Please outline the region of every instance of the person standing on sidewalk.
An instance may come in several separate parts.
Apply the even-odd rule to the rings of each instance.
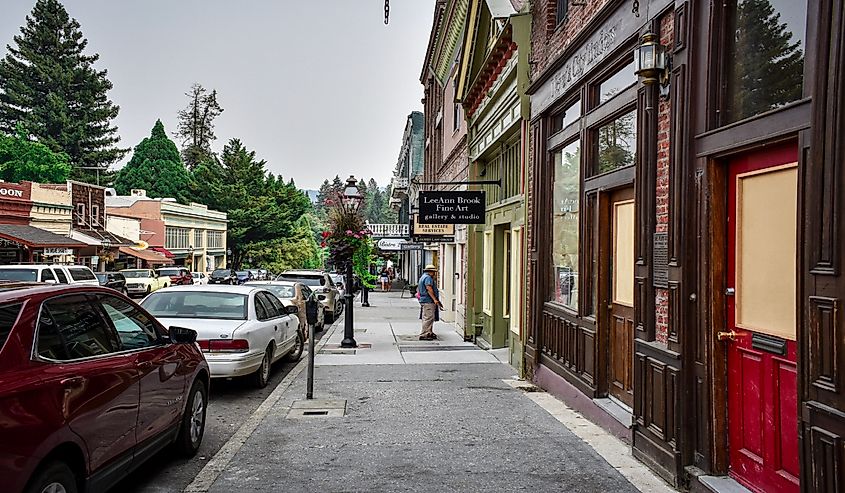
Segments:
[[[439,320],[439,309],[443,308],[439,298],[439,291],[435,282],[436,268],[434,265],[430,264],[424,268],[424,272],[418,282],[418,296],[421,307],[422,330],[418,340],[433,340],[438,338],[433,331],[433,325],[435,321]]]

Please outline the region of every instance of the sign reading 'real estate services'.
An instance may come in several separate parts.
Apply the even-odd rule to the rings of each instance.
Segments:
[[[484,191],[420,191],[418,201],[419,205],[418,224],[485,224],[485,207],[486,203]]]

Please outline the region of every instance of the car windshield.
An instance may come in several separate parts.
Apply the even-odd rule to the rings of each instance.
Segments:
[[[38,270],[33,268],[16,268],[14,269],[0,269],[0,280],[17,281],[37,281]]]
[[[96,273],[95,275],[100,282],[106,282],[108,279],[108,275],[104,273]]]
[[[294,282],[299,282],[309,286],[322,286],[323,276],[305,276],[290,274],[282,274],[277,278],[280,280],[284,280]]]
[[[283,285],[263,285],[262,287],[274,293],[277,297],[285,299],[291,299],[295,297],[295,291],[293,286]]]
[[[247,277],[249,274],[249,272],[245,271],[237,271],[237,275],[240,277]]]
[[[177,291],[156,292],[147,297],[142,303],[143,307],[156,317],[167,318],[188,318],[238,320],[247,320],[247,295],[223,292]]]
[[[193,274],[192,272],[192,277],[195,278],[199,278],[201,277],[201,273],[195,272]]]
[[[219,269],[218,270],[214,270],[211,275],[217,277],[225,277],[230,275],[230,270]]]
[[[151,277],[148,270],[125,270],[120,272],[127,278],[146,278]]]
[[[171,276],[176,276],[180,275],[180,273],[179,269],[159,269],[158,272],[160,275]]]

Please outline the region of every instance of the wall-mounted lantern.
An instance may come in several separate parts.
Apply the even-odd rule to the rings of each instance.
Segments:
[[[642,36],[640,45],[634,51],[636,67],[635,74],[642,78],[643,84],[650,85],[659,83],[661,87],[661,95],[664,96],[668,95],[667,88],[669,84],[669,79],[671,68],[671,60],[667,53],[666,47],[660,44],[656,33],[649,31]]]

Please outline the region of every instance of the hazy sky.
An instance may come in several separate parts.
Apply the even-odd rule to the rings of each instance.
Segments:
[[[293,177],[301,188],[317,188],[324,179],[339,176],[375,177],[381,186],[387,183],[398,157],[406,115],[421,108],[422,89],[419,76],[431,26],[434,0],[391,0],[390,25],[383,25],[383,0],[63,0],[66,8],[81,24],[90,52],[100,53],[99,68],[106,68],[114,87],[109,97],[122,108],[116,122],[124,147],[133,147],[148,135],[157,117],[162,120],[169,134],[175,129],[177,112],[188,102],[184,95],[194,81],[218,92],[223,114],[217,119],[215,150],[219,151],[227,140],[236,136],[268,163],[269,170],[287,179]],[[34,4],[34,0],[0,0],[0,44],[3,54]]]

